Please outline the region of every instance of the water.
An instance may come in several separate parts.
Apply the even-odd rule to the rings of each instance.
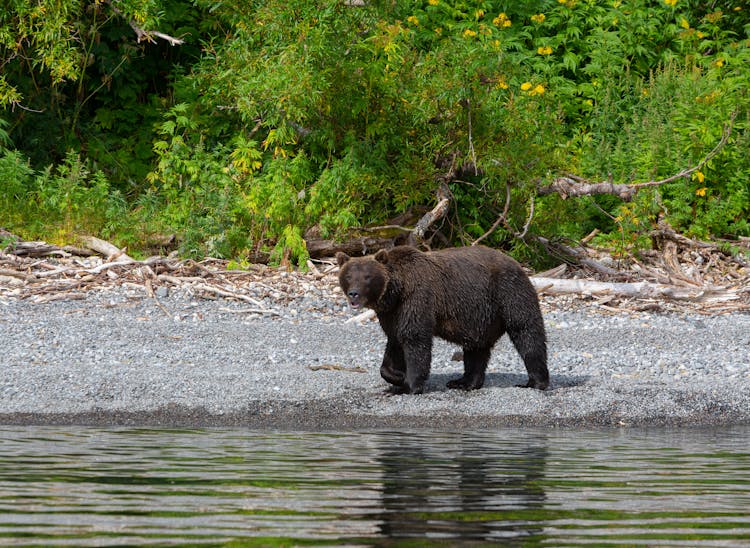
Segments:
[[[521,546],[586,544],[712,546],[749,546],[750,538],[750,427],[706,430],[675,429],[619,430],[542,430],[514,429],[471,433],[405,432],[318,433],[260,432],[237,429],[170,430],[51,427],[0,427],[0,545],[78,546],[200,544],[240,546],[311,545],[411,546],[503,544]]]

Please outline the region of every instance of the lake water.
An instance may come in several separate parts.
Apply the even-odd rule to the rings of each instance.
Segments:
[[[556,546],[578,544],[713,546],[750,546],[750,428],[585,430],[506,429],[480,432],[262,432],[237,429],[170,430],[0,426],[0,545],[85,546],[200,544],[239,546],[311,545],[402,546],[467,545]]]

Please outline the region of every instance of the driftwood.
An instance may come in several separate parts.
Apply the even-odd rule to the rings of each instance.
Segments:
[[[589,268],[594,271],[600,274],[608,277],[619,278],[623,276],[623,273],[619,271],[604,265],[588,256],[584,248],[573,248],[559,242],[553,242],[541,236],[536,236],[534,239],[539,242],[552,254],[561,256],[568,260]]]
[[[343,252],[352,256],[357,256],[374,253],[381,249],[385,249],[393,246],[394,242],[393,238],[387,238],[371,236],[360,236],[341,242],[325,239],[307,239],[306,244],[309,255],[312,259],[318,259],[335,256],[336,253]]]
[[[616,283],[576,279],[563,279],[536,277],[531,277],[532,283],[538,292],[556,295],[571,294],[593,296],[615,296],[627,298],[645,298],[649,299],[660,298],[675,300],[683,300],[701,303],[722,303],[739,299],[738,291],[724,288],[686,288],[648,282]]]
[[[159,299],[169,294],[172,289],[211,299],[223,299],[245,303],[250,306],[231,312],[264,315],[281,315],[276,306],[306,306],[310,292],[336,303],[343,302],[336,277],[337,267],[330,261],[311,261],[309,274],[252,264],[247,270],[227,270],[228,262],[215,259],[196,261],[156,256],[140,261],[134,260],[117,247],[102,241],[88,240],[86,244],[97,248],[103,256],[81,257],[55,254],[40,258],[30,253],[15,255],[15,249],[51,251],[45,242],[23,242],[4,232],[5,250],[0,250],[0,298],[18,298],[40,303],[63,299],[84,299],[88,291],[118,286],[131,290],[140,290],[143,297],[152,298],[165,314],[173,316]],[[629,258],[617,263],[619,271],[602,264],[601,251],[585,248],[564,248],[565,252],[578,258],[577,264],[586,265],[585,271],[603,279],[569,279],[561,276],[579,275],[584,270],[566,263],[531,278],[546,306],[577,299],[589,301],[603,310],[621,311],[662,310],[687,310],[709,314],[750,310],[750,269],[742,257],[731,257],[712,244],[684,238],[666,225],[660,225],[654,235],[660,250],[642,252],[640,259]],[[346,321],[361,323],[374,318],[374,312],[367,310]],[[742,247],[750,242],[737,242]],[[53,251],[62,249],[52,245]]]
[[[151,257],[141,262],[120,256],[118,261],[108,263],[102,257],[51,257],[47,260],[7,254],[0,251],[0,302],[6,297],[26,299],[37,304],[66,299],[84,299],[89,291],[118,287],[139,291],[141,296],[153,299],[156,305],[169,317],[173,315],[159,299],[174,290],[210,299],[218,299],[247,303],[249,307],[227,310],[236,313],[280,316],[279,306],[287,306],[297,300],[302,302],[314,287],[318,292],[324,289],[331,296],[331,300],[338,300],[340,293],[333,265],[315,264],[316,274],[295,273],[253,264],[246,270],[228,270],[228,261],[209,259],[200,262],[164,257]],[[119,248],[100,245],[101,241],[93,244],[106,253]]]
[[[106,257],[108,261],[131,262],[135,261],[133,258],[127,255],[124,248],[121,249],[108,242],[92,236],[86,236],[82,238],[85,245],[91,249],[101,254]]]
[[[347,319],[344,323],[348,324],[353,323],[362,324],[376,317],[375,310],[368,309],[363,312],[357,315]]]

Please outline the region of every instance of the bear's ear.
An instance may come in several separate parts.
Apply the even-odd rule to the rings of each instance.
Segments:
[[[343,266],[350,258],[350,256],[345,253],[341,252],[337,252],[336,255],[336,259],[339,266]]]
[[[388,263],[388,253],[386,250],[382,249],[376,253],[374,257],[376,261],[377,261],[384,264]]]

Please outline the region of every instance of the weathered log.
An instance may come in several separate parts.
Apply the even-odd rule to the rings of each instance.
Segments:
[[[709,302],[724,302],[738,299],[739,297],[736,291],[719,288],[687,288],[647,282],[621,283],[613,283],[576,279],[562,279],[531,276],[531,281],[538,292],[555,295],[568,294],[600,296],[611,295],[632,298],[655,298],[681,300],[704,303]]]
[[[69,257],[68,253],[58,246],[42,241],[21,241],[19,240],[11,243],[6,250],[6,253],[20,257],[44,257],[54,255],[64,257]]]
[[[121,249],[106,241],[92,236],[82,237],[84,245],[106,257],[108,261],[127,262],[136,262],[133,258],[129,256],[125,253],[125,248]]]
[[[0,276],[12,277],[28,282],[37,280],[37,276],[33,274],[29,274],[15,270],[9,269],[0,268]]]
[[[623,277],[622,273],[588,257],[584,249],[580,248],[573,248],[559,242],[553,242],[541,236],[536,236],[535,239],[547,248],[548,251],[556,252],[581,265],[589,268],[601,274],[612,277]]]
[[[307,239],[306,244],[308,252],[311,258],[316,259],[333,256],[340,251],[352,256],[358,256],[375,253],[381,249],[385,249],[393,246],[394,242],[393,238],[388,238],[364,236],[351,239],[344,242],[338,242],[333,240],[323,239]]]

